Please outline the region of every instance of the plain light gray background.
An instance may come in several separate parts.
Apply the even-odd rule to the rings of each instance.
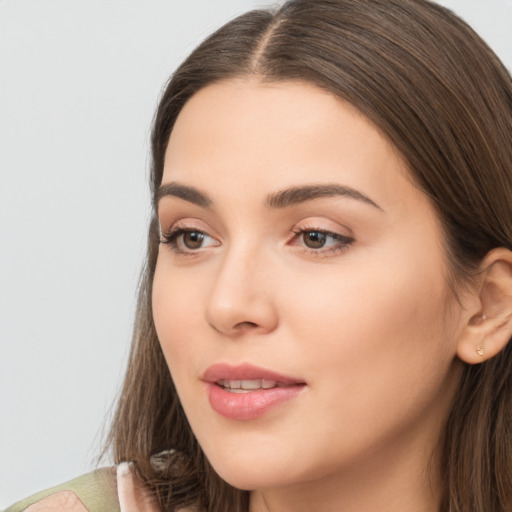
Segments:
[[[128,351],[138,273],[143,254],[149,199],[147,192],[148,134],[157,97],[171,72],[202,38],[233,16],[254,7],[269,5],[271,0],[0,0],[0,508],[39,489],[59,483],[91,469],[99,448],[99,436],[118,387]],[[440,2],[453,8],[478,30],[507,64],[512,68],[512,0],[448,0]]]

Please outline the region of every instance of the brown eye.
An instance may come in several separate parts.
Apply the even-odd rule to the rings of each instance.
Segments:
[[[192,250],[196,250],[202,247],[205,236],[203,233],[196,231],[185,231],[182,236],[183,243],[186,248]]]
[[[318,231],[307,231],[303,233],[303,239],[305,246],[311,249],[318,249],[322,248],[326,244],[327,236],[325,233]]]
[[[161,233],[161,243],[169,246],[176,254],[185,255],[189,254],[192,255],[206,248],[219,246],[220,242],[206,233],[197,229],[193,229],[176,225],[168,233],[164,232]]]

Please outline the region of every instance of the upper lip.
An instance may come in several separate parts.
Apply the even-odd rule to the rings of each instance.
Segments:
[[[202,380],[209,383],[214,383],[221,380],[263,380],[274,381],[286,385],[305,384],[305,380],[297,378],[283,375],[267,369],[259,367],[246,363],[233,366],[226,363],[219,363],[211,366],[207,369],[203,375]]]

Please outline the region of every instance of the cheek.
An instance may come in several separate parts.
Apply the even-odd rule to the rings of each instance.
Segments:
[[[382,346],[391,349],[405,338],[425,337],[442,327],[443,313],[446,307],[446,286],[442,274],[435,267],[431,269],[423,267],[423,272],[419,272],[406,261],[402,264],[392,265],[381,260],[380,265],[366,265],[363,260],[360,265],[349,265],[334,272],[303,274],[299,281],[290,275],[287,282],[292,283],[282,295],[280,302],[284,304],[283,309],[293,311],[294,317],[290,324],[300,326],[297,331],[313,340],[323,335],[324,339],[337,339],[346,347],[356,349],[362,345]],[[367,340],[363,345],[360,340]]]
[[[446,375],[455,356],[455,347],[445,321],[447,288],[439,261],[423,261],[413,265],[408,257],[399,258],[395,256],[387,261],[383,256],[377,264],[346,265],[349,269],[322,279],[318,274],[314,279],[302,278],[288,298],[290,314],[287,325],[291,338],[301,342],[301,350],[308,355],[308,369],[313,375],[322,375],[318,385],[326,391],[322,394],[329,402],[324,406],[339,407],[339,393],[328,393],[327,388],[343,390],[343,396],[357,396],[352,405],[363,417],[395,402],[401,407],[407,404],[417,404],[429,399],[429,394],[435,393]]]
[[[163,262],[159,259],[154,275],[152,301],[153,315],[156,331],[168,365],[174,377],[176,373],[185,368],[190,368],[190,363],[194,361],[194,355],[197,351],[197,347],[192,342],[193,334],[204,317],[200,312],[198,296],[199,283],[179,280],[179,273],[166,267],[164,257]]]

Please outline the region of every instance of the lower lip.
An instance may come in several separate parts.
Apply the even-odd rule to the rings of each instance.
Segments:
[[[277,406],[295,398],[305,387],[305,385],[295,385],[250,391],[246,393],[240,393],[230,392],[215,384],[209,383],[208,390],[209,402],[214,411],[226,418],[234,420],[250,420],[258,418],[264,415],[270,410]]]

